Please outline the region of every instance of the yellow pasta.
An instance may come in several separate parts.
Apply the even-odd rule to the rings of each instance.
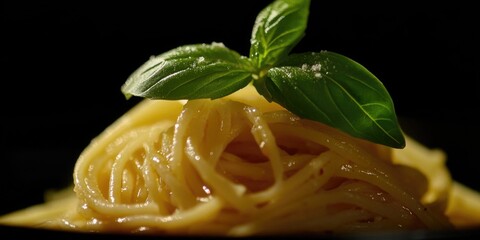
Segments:
[[[56,193],[43,204],[0,217],[1,224],[78,231],[145,233],[175,235],[201,235],[246,236],[269,234],[328,233],[425,229],[454,229],[480,225],[480,195],[452,179],[445,164],[446,156],[441,150],[428,149],[408,136],[406,149],[395,149],[354,138],[323,124],[299,118],[274,103],[269,103],[256,93],[253,87],[249,86],[229,96],[214,100],[203,99],[184,101],[145,100],[124,115],[93,140],[77,160],[73,175],[74,185],[63,193]]]

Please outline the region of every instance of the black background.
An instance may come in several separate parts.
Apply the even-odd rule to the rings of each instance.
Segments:
[[[184,44],[220,42],[243,55],[248,55],[250,34],[256,14],[271,1],[176,1],[145,2],[139,1],[104,3],[77,1],[50,2],[34,1],[30,2],[12,1],[2,2],[1,55],[1,167],[0,188],[1,194],[0,214],[41,202],[45,190],[62,188],[71,183],[73,166],[79,154],[96,135],[136,103],[138,99],[125,100],[120,91],[121,86],[132,72],[150,57]],[[478,157],[480,129],[478,122],[480,68],[478,38],[479,27],[476,7],[448,2],[431,5],[408,4],[402,1],[392,2],[388,5],[312,0],[310,19],[306,35],[293,52],[328,50],[343,54],[359,62],[376,75],[385,85],[393,98],[400,121],[406,132],[429,147],[443,149],[448,155],[447,163],[454,179],[480,191]]]

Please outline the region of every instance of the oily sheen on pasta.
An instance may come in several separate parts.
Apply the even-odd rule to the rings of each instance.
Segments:
[[[427,149],[408,137],[406,149],[394,149],[353,138],[337,130],[319,123],[299,118],[274,103],[268,103],[250,86],[230,96],[214,100],[203,99],[182,101],[145,100],[124,115],[91,142],[78,159],[73,173],[74,185],[65,196],[55,192],[54,198],[41,205],[3,217],[1,223],[78,231],[145,233],[176,235],[204,235],[245,236],[269,234],[321,233],[410,229],[450,229],[478,222],[472,210],[478,212],[480,208],[472,207],[463,211],[460,206],[478,206],[479,203],[451,205],[460,193],[472,192],[472,200],[479,196],[469,190],[458,191],[462,186],[451,179],[444,162],[445,156],[441,151]]]

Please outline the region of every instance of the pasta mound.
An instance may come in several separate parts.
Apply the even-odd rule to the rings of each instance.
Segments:
[[[199,99],[186,102],[176,101],[145,100],[114,123],[92,141],[79,158],[74,170],[74,191],[68,190],[67,196],[56,194],[57,198],[40,205],[2,217],[0,223],[79,231],[118,232],[182,235],[208,235],[245,236],[271,234],[321,233],[410,229],[450,229],[479,223],[478,214],[480,201],[473,200],[466,204],[459,204],[459,195],[470,194],[470,199],[476,199],[479,195],[452,180],[445,165],[445,154],[438,150],[430,150],[408,137],[406,149],[394,149],[352,137],[320,123],[299,118],[274,103],[268,103],[248,87],[230,96],[214,100]]]

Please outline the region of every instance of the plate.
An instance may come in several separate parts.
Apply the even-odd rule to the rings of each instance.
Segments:
[[[432,231],[427,230],[407,231],[387,232],[365,233],[326,234],[316,235],[292,235],[282,236],[278,235],[256,236],[236,238],[232,237],[214,236],[172,236],[156,235],[134,234],[116,234],[104,233],[57,231],[42,229],[6,226],[0,226],[0,235],[3,239],[7,239],[6,237],[18,239],[60,239],[77,240],[113,239],[117,240],[128,239],[204,239],[270,239],[301,238],[331,240],[368,240],[372,239],[379,240],[383,239],[388,240],[393,239],[404,240],[408,239],[425,240],[442,240],[465,239],[480,239],[480,228],[474,228],[458,230]]]

